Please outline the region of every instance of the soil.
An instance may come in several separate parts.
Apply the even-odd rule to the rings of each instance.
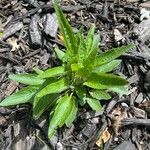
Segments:
[[[113,72],[122,75],[129,81],[129,94],[121,96],[112,93],[112,99],[108,101],[102,101],[104,109],[102,112],[96,113],[89,108],[80,108],[76,119],[70,128],[65,127],[58,129],[56,135],[49,141],[47,134],[48,122],[49,114],[46,112],[39,120],[35,120],[32,116],[32,107],[28,104],[21,105],[8,108],[0,108],[0,150],[46,150],[50,149],[55,150],[97,150],[101,149],[108,150],[150,150],[150,144],[150,70],[150,4],[149,0],[62,0],[61,3],[63,11],[69,20],[75,32],[83,25],[85,35],[91,24],[95,24],[97,33],[99,34],[101,39],[100,48],[101,51],[106,51],[111,48],[131,43],[133,43],[136,47],[121,56],[122,62],[120,66]],[[59,39],[59,31],[55,13],[51,1],[45,0],[0,0],[0,101],[24,86],[8,79],[8,75],[12,73],[32,73],[34,67],[38,67],[43,70],[56,65],[59,63],[55,56],[54,49],[56,45],[62,48],[63,46]]]

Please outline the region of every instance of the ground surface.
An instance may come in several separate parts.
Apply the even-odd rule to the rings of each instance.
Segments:
[[[105,51],[109,48],[120,46],[124,44],[134,43],[137,47],[122,56],[121,55],[122,63],[114,72],[119,74],[123,74],[129,81],[129,95],[120,97],[114,94],[112,100],[102,103],[104,107],[104,111],[97,114],[90,110],[81,108],[75,121],[70,129],[66,128],[59,129],[55,137],[50,141],[47,136],[48,118],[46,112],[40,120],[35,120],[31,117],[32,113],[31,106],[27,105],[18,106],[11,108],[0,108],[0,150],[40,150],[55,149],[60,150],[62,149],[87,150],[91,149],[120,150],[126,149],[131,150],[149,150],[150,148],[150,87],[150,43],[150,2],[145,0],[62,0],[62,8],[76,31],[83,25],[85,33],[91,24],[95,24],[97,29],[97,33],[100,34],[101,40],[100,50]],[[54,45],[63,46],[58,37],[58,27],[53,8],[50,2],[46,0],[41,1],[37,0],[0,0],[0,30],[1,34],[0,43],[0,101],[11,94],[15,91],[23,87],[12,81],[8,80],[9,73],[18,73],[33,72],[33,67],[37,66],[44,70],[50,67],[58,64],[53,49]],[[104,141],[103,146],[99,147],[98,139],[101,137]]]

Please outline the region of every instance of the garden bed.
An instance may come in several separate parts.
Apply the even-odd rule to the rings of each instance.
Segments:
[[[142,1],[138,0],[76,0],[63,0],[61,3],[63,11],[72,25],[74,32],[77,32],[82,25],[85,35],[92,24],[96,25],[96,31],[100,36],[100,51],[104,52],[113,47],[117,47],[131,43],[136,46],[121,56],[122,64],[112,72],[124,76],[129,82],[128,95],[119,96],[116,94],[112,93],[112,99],[105,101],[101,101],[104,108],[103,111],[96,113],[89,108],[80,108],[76,119],[70,128],[64,127],[58,130],[54,137],[50,141],[47,134],[49,119],[49,113],[46,111],[40,119],[36,120],[32,117],[32,107],[28,104],[20,105],[8,108],[0,107],[0,145],[2,150],[38,150],[55,149],[59,150],[66,149],[87,150],[91,149],[120,150],[126,149],[131,150],[137,149],[142,150],[146,150],[150,149],[150,103],[149,99],[150,95],[150,43],[150,2],[145,0]],[[32,73],[34,66],[44,70],[57,65],[61,62],[55,56],[54,48],[56,45],[61,48],[64,48],[60,35],[54,9],[52,3],[46,0],[41,1],[35,0],[19,0],[7,1],[1,0],[0,3],[0,87],[0,101],[19,89],[22,89],[23,85],[8,79],[8,75],[12,73]]]

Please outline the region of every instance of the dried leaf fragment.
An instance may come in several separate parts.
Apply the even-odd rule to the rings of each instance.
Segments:
[[[99,145],[99,147],[103,144],[101,143],[105,143],[110,139],[111,135],[108,130],[108,128],[106,128],[96,143],[98,147]]]
[[[11,38],[10,37],[7,41],[11,46],[12,44],[12,48],[11,51],[14,51],[19,50],[20,46],[17,42],[17,39]]]

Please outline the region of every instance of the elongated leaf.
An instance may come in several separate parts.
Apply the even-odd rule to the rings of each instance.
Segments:
[[[93,41],[94,34],[95,30],[95,26],[93,25],[92,25],[89,31],[87,36],[86,40],[85,44],[86,42],[86,46],[87,56],[91,51],[91,49]]]
[[[127,45],[129,46],[124,46],[116,48],[113,48],[113,49],[106,52],[98,56],[97,55],[95,66],[98,66],[109,62],[115,59],[120,56],[127,51],[132,48],[133,48],[133,45]]]
[[[72,98],[73,104],[72,109],[69,115],[65,121],[66,126],[69,127],[70,127],[73,121],[75,120],[78,109],[78,105],[74,98]]]
[[[55,52],[57,56],[57,58],[61,60],[62,62],[65,55],[65,53],[61,50],[57,48],[55,48]]]
[[[20,90],[19,92],[15,93],[8,97],[3,100],[0,104],[0,106],[4,106],[2,107],[7,106],[15,105],[19,104],[26,103],[30,102],[31,97],[32,98],[39,88],[38,86],[30,86],[26,87]]]
[[[118,66],[121,62],[121,60],[114,60],[110,62],[102,65],[100,66],[95,67],[92,71],[92,72],[97,73],[106,73],[111,71]]]
[[[13,74],[9,75],[9,78],[18,82],[28,85],[39,85],[41,84],[46,80],[38,78],[37,75],[29,74]]]
[[[85,98],[86,96],[86,91],[85,87],[77,86],[75,90],[77,95],[79,99],[78,100],[80,105],[83,106],[86,102]]]
[[[99,78],[99,81],[101,84],[113,86],[124,85],[128,84],[128,81],[124,79],[117,75],[104,73],[95,73],[97,74],[92,74],[95,75],[96,78]],[[93,77],[92,76],[91,74],[92,79]]]
[[[82,79],[87,78],[91,75],[91,68],[85,67],[83,67],[79,69],[76,73],[77,77],[78,75],[80,79],[81,77]]]
[[[101,111],[102,109],[102,107],[99,101],[99,100],[92,98],[87,98],[89,97],[86,98],[87,102],[92,109],[96,111]]]
[[[86,45],[84,39],[83,32],[82,28],[81,28],[77,35],[78,41],[78,62],[81,63],[82,63],[85,58],[87,54]]]
[[[40,74],[44,72],[45,71],[43,71],[37,67],[34,67],[33,70],[38,74]]]
[[[33,115],[35,119],[38,119],[46,109],[50,107],[56,99],[57,98],[57,94],[49,94],[47,95],[46,95],[39,99],[37,103],[36,101],[36,104],[33,108]]]
[[[111,98],[111,97],[106,91],[102,90],[93,90],[95,91],[91,91],[90,94],[92,97],[99,100],[104,99],[106,100]]]
[[[37,93],[36,98],[39,99],[44,96],[50,94],[59,93],[65,90],[69,87],[67,83],[66,82],[65,78],[63,78],[55,82],[50,84],[45,87],[40,91]]]
[[[65,74],[65,67],[63,66],[57,66],[59,67],[54,67],[47,70],[42,73],[43,74],[38,75],[39,78],[48,78],[58,76]]]
[[[92,45],[90,51],[87,53],[89,53],[88,56],[84,62],[84,66],[85,66],[89,67],[94,65],[96,56],[99,48],[99,42],[100,38],[99,35],[94,35]]]
[[[65,45],[67,49],[67,53],[71,56],[75,56],[73,55],[77,54],[77,43],[76,38],[71,26],[70,25],[63,13],[58,4],[58,1],[57,0],[53,0],[53,3],[55,11],[57,15],[58,20],[60,29],[62,33],[64,39]]]
[[[48,134],[49,138],[51,138],[55,132],[55,129],[56,131],[57,127],[61,127],[67,118],[71,111],[73,104],[73,100],[72,102],[71,96],[65,95],[65,96],[60,98],[59,102],[54,111],[54,113],[51,120],[50,121],[49,129],[48,130]]]
[[[42,99],[44,99],[48,98],[49,99],[48,97],[54,97],[50,95],[58,95],[56,94],[49,94],[42,97],[37,97],[37,93],[34,98],[33,105],[33,109],[36,109],[34,110],[32,111],[37,111],[35,110],[40,108],[37,107],[41,104],[39,103],[42,103]],[[44,83],[40,86],[37,92],[38,93],[39,92],[47,86],[57,81],[57,78],[52,78],[54,77],[50,78],[47,78]],[[37,113],[34,115],[36,119],[36,115],[38,112],[34,112]],[[42,107],[41,109],[43,109]],[[37,117],[38,119],[38,116]]]
[[[85,85],[92,88],[97,89],[105,89],[115,86],[119,86],[126,85],[128,82],[124,79],[116,75],[108,74],[104,73],[100,74],[97,74],[93,73],[87,81],[87,82],[84,83],[84,85]]]
[[[129,91],[128,93],[128,89],[127,86],[118,86],[114,87],[110,87],[109,90],[110,91],[116,92],[117,93],[121,96],[125,94],[126,95],[128,95]]]

